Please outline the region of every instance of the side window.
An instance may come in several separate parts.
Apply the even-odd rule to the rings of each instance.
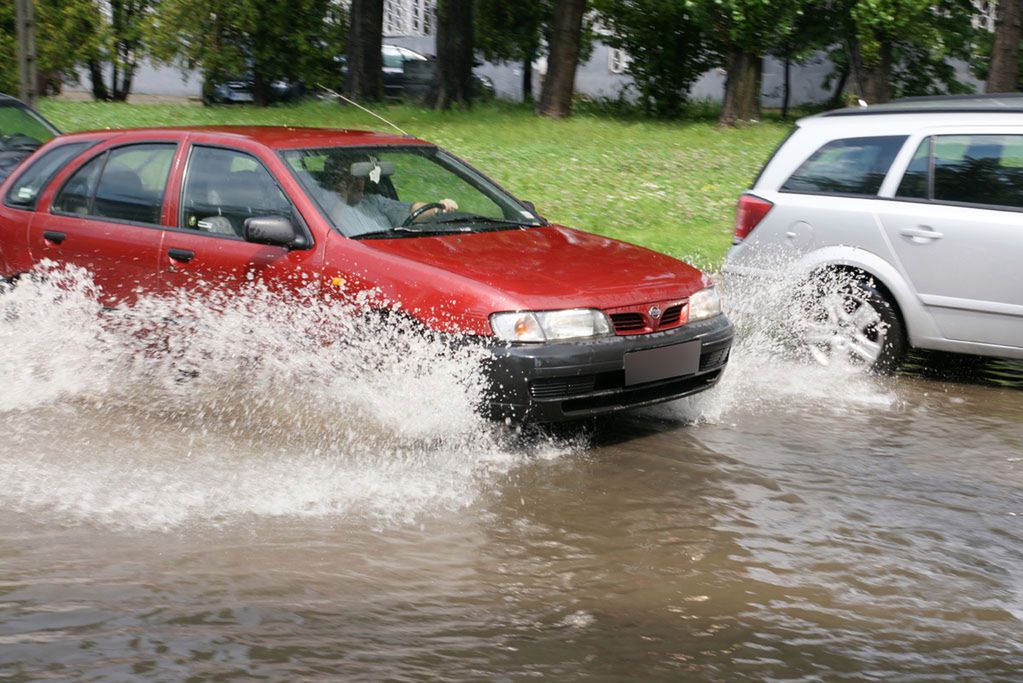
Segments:
[[[181,227],[216,234],[239,237],[244,237],[244,221],[249,217],[274,215],[294,218],[293,206],[266,168],[255,157],[240,151],[209,147],[194,146],[190,155],[183,192]]]
[[[111,151],[105,167],[100,177],[95,194],[92,215],[126,221],[155,224],[159,225],[164,193],[176,146],[168,144],[146,144],[119,148]]]
[[[77,171],[62,188],[53,205],[53,212],[159,225],[165,188],[176,145],[163,143],[153,143],[126,146],[109,151],[94,158]]]
[[[1023,208],[1023,135],[957,135],[953,136],[938,136],[934,146],[934,200],[941,201],[1008,207]]]
[[[93,143],[90,142],[80,142],[67,144],[52,148],[46,152],[29,166],[17,179],[12,185],[5,198],[5,203],[9,206],[26,209],[34,209],[40,192],[67,163],[85,149]]]
[[[896,192],[897,197],[907,198],[928,199],[930,195],[929,185],[931,149],[933,138],[925,138],[918,147],[904,175]]]
[[[94,158],[78,169],[64,185],[54,200],[51,210],[55,213],[88,216],[91,211],[92,198],[95,190],[96,182],[109,154],[103,153]]]
[[[383,64],[385,67],[392,68],[402,68],[404,62],[402,54],[396,50],[394,51],[384,50],[382,54]]]
[[[906,140],[906,136],[880,136],[835,140],[824,145],[799,167],[780,189],[784,192],[867,196],[876,195],[893,160]]]

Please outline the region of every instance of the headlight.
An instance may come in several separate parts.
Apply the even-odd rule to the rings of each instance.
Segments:
[[[535,342],[590,338],[609,335],[612,328],[607,317],[602,311],[591,309],[571,309],[558,311],[494,313],[490,317],[491,327],[496,337],[504,341]]]
[[[689,299],[689,310],[688,321],[696,321],[706,319],[712,317],[721,313],[721,300],[714,286],[695,292]]]

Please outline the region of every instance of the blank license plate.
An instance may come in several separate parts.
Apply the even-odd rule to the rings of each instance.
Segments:
[[[625,381],[626,386],[692,374],[698,371],[702,343],[699,339],[684,343],[640,351],[626,353],[624,359]]]

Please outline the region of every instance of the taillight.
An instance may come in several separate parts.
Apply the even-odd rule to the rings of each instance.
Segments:
[[[752,195],[746,194],[740,196],[734,229],[733,243],[737,244],[747,237],[773,207],[773,203]]]

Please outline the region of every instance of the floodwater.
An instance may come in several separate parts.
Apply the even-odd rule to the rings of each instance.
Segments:
[[[168,334],[152,329],[162,303],[124,319],[95,315],[87,287],[25,284],[0,299],[0,678],[79,680],[269,679],[274,680],[821,680],[1019,680],[1023,656],[1023,392],[975,381],[953,382],[919,376],[868,378],[849,368],[808,366],[776,353],[755,332],[742,337],[721,385],[704,395],[556,434],[522,434],[475,418],[473,357],[431,341],[389,336],[366,320],[335,331],[331,307],[299,310],[234,304],[197,308]],[[312,330],[365,338],[373,344],[324,344]]]

